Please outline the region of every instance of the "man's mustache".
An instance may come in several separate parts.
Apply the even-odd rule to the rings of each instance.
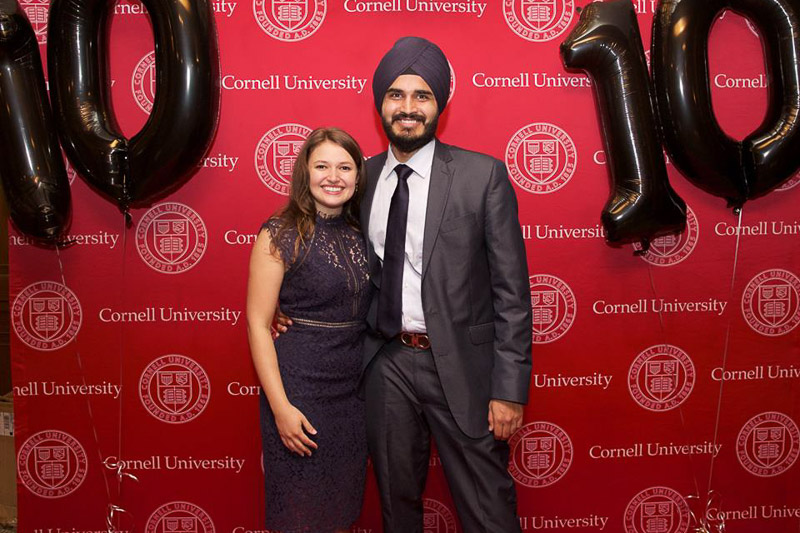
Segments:
[[[402,120],[406,120],[408,119],[415,120],[419,122],[424,124],[425,120],[425,116],[420,114],[414,113],[409,114],[407,113],[401,112],[393,115],[392,118],[392,123]]]

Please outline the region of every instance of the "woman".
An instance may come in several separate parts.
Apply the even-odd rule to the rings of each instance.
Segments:
[[[347,532],[360,513],[367,456],[363,404],[355,395],[361,362],[361,342],[370,292],[364,243],[358,224],[359,200],[366,184],[361,150],[355,140],[342,130],[329,128],[313,130],[300,151],[293,170],[289,205],[263,225],[251,255],[247,302],[248,334],[252,357],[263,391],[261,395],[261,423],[266,494],[267,528],[285,533],[305,532],[314,533]],[[291,319],[293,327],[274,340],[269,332],[276,306]]]

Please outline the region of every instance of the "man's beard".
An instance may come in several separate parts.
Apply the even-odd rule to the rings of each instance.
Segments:
[[[391,122],[383,118],[381,122],[384,130],[391,144],[398,150],[403,153],[412,153],[424,146],[434,138],[438,124],[438,115],[429,123],[425,125],[422,133],[418,136],[397,135],[392,128],[393,122],[407,118],[414,118],[419,120],[424,123],[424,116],[417,114],[396,113],[392,118]]]

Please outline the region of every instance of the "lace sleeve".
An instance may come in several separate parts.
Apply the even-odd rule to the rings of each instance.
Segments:
[[[267,230],[270,234],[271,240],[283,261],[288,272],[293,266],[296,259],[294,250],[297,231],[292,228],[287,229],[278,234],[283,222],[277,218],[271,218],[262,224],[261,231]]]

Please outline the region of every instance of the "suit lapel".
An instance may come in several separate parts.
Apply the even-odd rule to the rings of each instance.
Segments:
[[[360,204],[360,214],[361,228],[364,235],[368,242],[369,221],[371,213],[371,209],[377,183],[382,169],[385,163],[387,156],[386,151],[371,158],[365,162],[367,173],[367,183],[365,192]]]
[[[377,287],[380,287],[380,261],[379,261],[369,237],[369,223],[372,205],[378,180],[387,157],[386,151],[373,157],[366,161],[367,177],[367,184],[365,192],[361,202],[360,211],[361,229],[366,244],[368,264],[370,273],[370,278]]]
[[[437,138],[431,172],[426,213],[423,244],[422,277],[424,277],[429,265],[431,254],[437,238],[453,177],[453,169],[451,165],[452,157],[448,146],[442,143]]]

